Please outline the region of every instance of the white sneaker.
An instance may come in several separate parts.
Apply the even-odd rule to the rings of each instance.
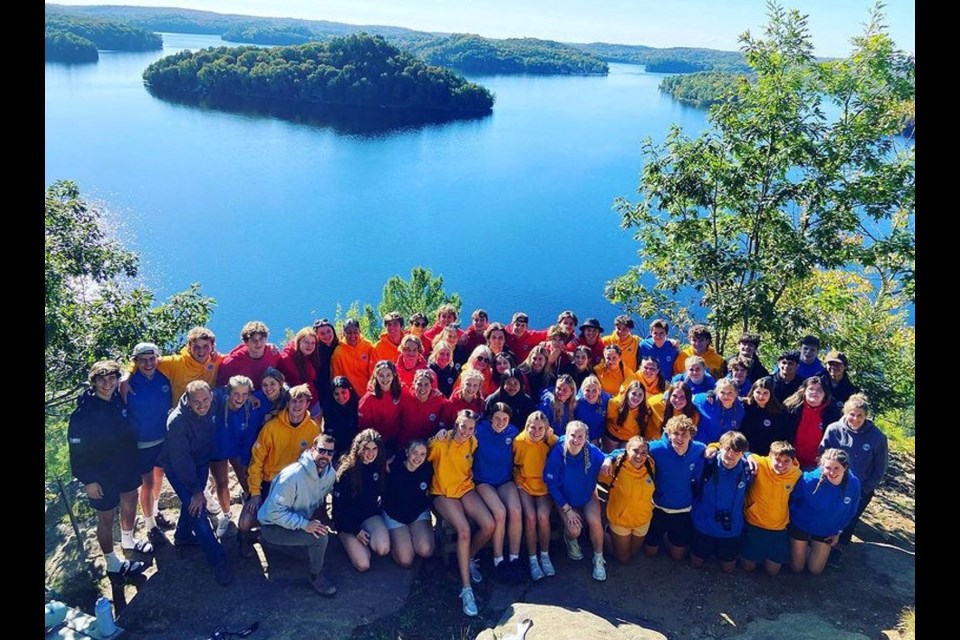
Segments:
[[[481,583],[483,579],[479,566],[479,561],[476,559],[471,559],[469,563],[469,571],[471,582],[477,584]]]
[[[564,536],[568,555],[573,560],[579,560],[584,557],[577,539],[569,539]]]
[[[530,573],[532,580],[537,581],[541,580],[545,577],[545,573],[541,568],[539,563],[536,557],[531,557],[533,558],[529,558],[529,567]]]
[[[218,538],[220,538],[224,536],[228,530],[229,526],[231,522],[230,517],[226,514],[221,514],[219,518],[215,533]]]
[[[548,577],[554,576],[556,572],[548,555],[544,554],[540,554],[539,563],[542,568],[544,575]]]
[[[605,561],[602,555],[595,555],[593,559],[593,567],[592,578],[598,581],[605,581],[606,579]]]
[[[461,591],[459,596],[462,601],[462,607],[465,615],[473,617],[478,615],[478,609],[472,589],[469,587],[464,587]]]

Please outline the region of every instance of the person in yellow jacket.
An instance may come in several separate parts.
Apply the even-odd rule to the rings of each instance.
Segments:
[[[548,452],[558,439],[550,426],[546,414],[539,410],[531,413],[526,420],[525,427],[513,442],[513,481],[518,486],[524,522],[524,530],[531,576],[535,581],[556,574],[548,553],[551,533],[550,520],[552,501],[543,478],[543,472]],[[538,544],[540,549],[539,557],[537,553]]]
[[[264,425],[253,446],[250,464],[248,468],[248,484],[250,495],[238,520],[238,529],[240,533],[240,554],[244,557],[254,557],[250,531],[259,524],[255,515],[269,492],[271,481],[283,468],[297,461],[301,453],[312,445],[313,440],[320,434],[320,427],[310,416],[308,410],[312,402],[312,395],[307,384],[299,384],[290,389],[287,407]]]
[[[494,517],[474,487],[472,466],[474,455],[478,444],[474,434],[480,414],[469,409],[458,411],[453,429],[440,431],[429,441],[428,458],[435,469],[429,492],[433,497],[434,507],[441,517],[457,530],[457,562],[462,585],[460,596],[464,613],[471,617],[479,614],[471,584],[483,581],[478,561],[474,556],[492,537],[495,527]],[[479,526],[477,532],[471,536],[471,520]]]
[[[745,529],[741,550],[741,565],[745,571],[753,571],[761,560],[768,575],[775,576],[780,572],[781,567],[789,558],[789,537],[787,531],[789,520],[788,500],[801,475],[794,446],[786,441],[776,441],[771,444],[769,455],[765,456],[751,454],[750,459],[757,463],[754,479],[747,492],[744,503]]]
[[[377,360],[374,354],[374,347],[371,342],[362,336],[359,322],[354,318],[349,318],[343,322],[343,339],[334,351],[331,361],[332,376],[345,376],[351,383],[358,396],[362,396],[365,392],[373,371],[373,366]]]
[[[647,440],[651,442],[659,439],[662,435],[663,427],[669,419],[675,415],[682,413],[691,419],[694,425],[699,425],[700,413],[692,401],[692,392],[688,383],[681,381],[670,383],[663,393],[655,395],[648,395],[647,404],[649,411],[647,429]]]
[[[602,340],[605,345],[616,344],[620,349],[621,356],[625,367],[632,371],[636,371],[638,367],[639,341],[639,337],[631,333],[635,325],[633,320],[628,315],[618,315],[614,321],[614,331],[609,335],[603,337]],[[612,396],[616,392],[610,392]]]
[[[381,334],[378,342],[373,346],[374,350],[373,361],[375,363],[380,360],[386,360],[395,363],[400,354],[400,343],[405,334],[404,331],[404,317],[398,312],[394,311],[386,314],[383,319],[385,331]],[[366,389],[366,386],[360,388]]]
[[[608,487],[606,513],[608,524],[610,547],[618,561],[626,564],[641,548],[653,516],[654,463],[648,454],[649,446],[643,437],[636,435],[627,440],[625,452],[617,456],[610,471],[606,473],[602,471],[597,482]]]
[[[690,344],[682,348],[674,362],[673,374],[680,374],[685,373],[685,363],[687,358],[694,355],[702,357],[709,372],[716,380],[726,375],[726,360],[711,347],[712,335],[708,327],[699,323],[691,327],[688,333]],[[670,372],[664,372],[665,377]]]
[[[638,379],[638,374],[622,360],[622,348],[615,344],[609,344],[604,349],[604,361],[594,367],[594,373],[600,381],[602,390],[613,396],[618,395],[622,387],[634,380]]]
[[[193,327],[187,334],[187,345],[183,347],[179,354],[162,356],[157,360],[157,370],[169,379],[171,386],[171,408],[177,407],[188,383],[195,380],[203,380],[212,389],[216,388],[216,380],[220,363],[224,357],[215,350],[215,334],[207,327]],[[137,370],[135,364],[131,363],[121,383],[120,392],[125,403],[130,389],[127,378]]]
[[[604,453],[608,453],[622,446],[634,436],[643,436],[649,438],[647,426],[649,421],[648,408],[646,401],[646,393],[642,384],[639,380],[634,380],[625,386],[620,393],[610,399],[608,403],[606,414],[605,432],[602,438]]]

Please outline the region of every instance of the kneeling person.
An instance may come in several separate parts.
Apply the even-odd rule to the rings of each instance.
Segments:
[[[310,583],[319,594],[331,598],[336,592],[336,586],[322,573],[328,538],[329,527],[323,523],[326,496],[330,493],[336,478],[330,463],[335,450],[334,438],[326,433],[314,438],[312,445],[302,453],[297,461],[283,468],[274,478],[270,486],[269,494],[257,513],[261,528],[261,536],[266,543],[278,546],[295,547],[304,547],[308,550],[309,562],[308,569]]]

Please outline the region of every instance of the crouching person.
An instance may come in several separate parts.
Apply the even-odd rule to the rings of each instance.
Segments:
[[[325,501],[335,482],[336,476],[331,464],[335,449],[334,438],[328,434],[322,434],[315,437],[311,446],[302,453],[297,461],[283,468],[272,481],[268,495],[256,515],[260,523],[262,539],[269,544],[286,547],[303,547],[307,549],[309,582],[320,595],[330,597],[335,595],[337,588],[322,572],[328,540],[329,528],[326,524]]]
[[[214,427],[210,410],[212,403],[212,393],[208,384],[200,379],[189,382],[177,406],[168,417],[166,439],[158,461],[162,466],[171,485],[181,502],[181,508],[174,537],[175,546],[198,545],[202,547],[208,563],[212,566],[215,580],[222,586],[229,584],[233,578],[223,547],[217,538],[207,517],[206,502],[204,491],[208,478],[210,461],[213,454]]]

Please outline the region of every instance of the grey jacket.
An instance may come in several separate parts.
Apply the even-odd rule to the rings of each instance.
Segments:
[[[261,524],[270,524],[293,530],[305,529],[317,507],[321,505],[331,490],[336,479],[332,466],[327,466],[321,476],[308,451],[304,451],[297,461],[282,469],[272,481],[269,494],[257,512],[257,518]]]

